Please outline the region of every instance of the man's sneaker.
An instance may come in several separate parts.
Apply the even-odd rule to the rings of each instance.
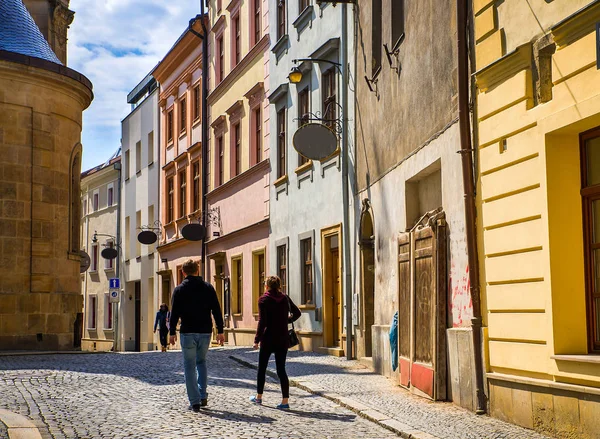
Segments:
[[[203,407],[207,406],[207,402],[208,402],[207,398],[203,398],[202,400],[201,398],[201,404],[199,404]]]
[[[194,404],[190,406],[189,407],[188,409],[193,411],[195,412],[199,412],[200,410],[200,404]]]

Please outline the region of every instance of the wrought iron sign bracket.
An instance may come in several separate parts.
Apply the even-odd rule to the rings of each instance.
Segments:
[[[339,137],[343,131],[343,122],[344,118],[342,106],[338,103],[332,102],[328,104],[323,113],[319,111],[306,113],[299,118],[294,118],[293,120],[294,122],[301,121],[305,123],[314,122],[323,123],[321,124],[328,125]],[[331,107],[334,103],[337,108],[340,117],[333,119],[323,118],[323,114],[329,114],[331,110]]]

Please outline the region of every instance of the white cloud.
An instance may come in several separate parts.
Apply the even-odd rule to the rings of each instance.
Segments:
[[[200,0],[71,0],[69,8],[75,11],[75,19],[69,30],[68,65],[88,77],[94,85],[94,101],[84,114],[82,141],[84,146],[83,169],[90,168],[106,160],[120,146],[120,122],[130,111],[126,96],[150,71],[163,57],[186,28],[190,19],[200,12]]]

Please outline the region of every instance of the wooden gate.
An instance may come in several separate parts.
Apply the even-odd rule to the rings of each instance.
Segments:
[[[446,313],[447,293],[446,232],[444,211],[439,210],[425,216],[410,232],[401,233],[398,239],[399,306],[398,319],[398,349],[400,373],[399,380],[401,385],[417,393],[435,400],[446,400]]]

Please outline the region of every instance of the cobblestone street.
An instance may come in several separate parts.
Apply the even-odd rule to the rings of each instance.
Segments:
[[[293,410],[285,412],[276,409],[275,405],[280,402],[279,385],[273,380],[268,378],[263,407],[250,404],[247,399],[254,392],[256,372],[230,359],[228,350],[216,349],[209,352],[209,406],[198,414],[188,410],[180,352],[159,353],[30,355],[20,356],[0,356],[0,408],[26,416],[37,426],[44,439],[102,438],[111,439],[124,438],[147,439],[194,438],[379,438],[397,437],[395,434],[326,399],[292,387],[290,403]],[[0,437],[7,437],[5,428],[0,423]]]

